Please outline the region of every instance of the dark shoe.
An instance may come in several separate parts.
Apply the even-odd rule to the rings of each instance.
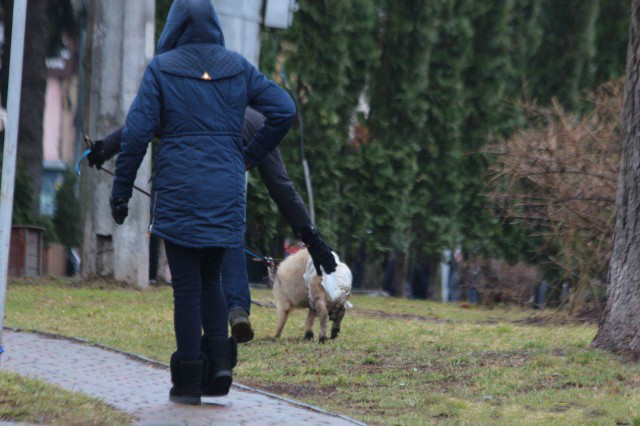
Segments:
[[[205,383],[203,393],[204,396],[224,396],[228,394],[232,381],[232,369],[236,366],[237,360],[237,342],[234,337],[229,338],[209,336],[203,336],[202,349],[208,363],[208,372],[205,378]]]
[[[170,363],[171,378],[173,385],[170,391],[169,397],[170,401],[177,403],[193,405],[197,405],[201,404],[201,397],[203,389],[203,379],[205,372],[205,364],[203,359],[191,361],[186,361],[180,360],[176,351],[172,356]]]
[[[241,308],[234,308],[230,310],[229,317],[229,321],[231,328],[232,336],[235,337],[238,343],[245,343],[251,341],[254,337],[254,333],[249,319],[249,315]]]

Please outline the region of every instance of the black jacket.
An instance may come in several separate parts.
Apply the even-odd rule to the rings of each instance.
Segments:
[[[287,172],[278,147],[257,166],[270,195],[293,230],[297,235],[302,229],[311,227],[312,223],[308,212],[300,196],[295,189],[292,181]],[[243,141],[245,145],[251,140],[256,132],[263,127],[265,120],[264,116],[251,108],[246,109],[242,132]],[[122,133],[122,127],[106,137],[103,141],[103,156],[106,161],[119,153]]]

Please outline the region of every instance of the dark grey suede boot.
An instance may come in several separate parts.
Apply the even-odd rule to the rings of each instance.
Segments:
[[[202,349],[208,364],[208,372],[205,378],[205,382],[203,392],[203,396],[224,396],[228,394],[232,381],[232,369],[236,366],[237,360],[237,343],[234,337],[228,338],[223,337],[203,336]]]
[[[232,308],[229,313],[229,321],[233,338],[234,336],[239,343],[245,343],[251,341],[254,337],[254,332],[250,322],[248,313],[241,308]]]
[[[196,405],[201,404],[201,397],[203,390],[203,379],[206,372],[204,359],[196,360],[188,360],[190,361],[180,360],[177,352],[172,354],[170,364],[171,378],[173,386],[170,390],[169,397],[170,401],[183,404]]]

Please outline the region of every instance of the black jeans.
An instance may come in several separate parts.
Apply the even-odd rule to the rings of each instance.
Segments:
[[[165,240],[165,248],[171,273],[174,298],[174,323],[178,353],[181,359],[186,360],[200,359],[202,330],[206,336],[215,336],[228,337],[228,310],[221,284],[221,269],[226,249],[222,248],[203,248],[197,249],[180,246]]]

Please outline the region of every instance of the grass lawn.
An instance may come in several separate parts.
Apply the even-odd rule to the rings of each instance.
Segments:
[[[55,386],[33,379],[18,376],[17,374],[0,371],[0,421],[8,421],[55,425],[124,425],[129,424],[134,420],[131,416],[124,414],[97,400],[81,394],[70,392]]]
[[[529,321],[541,313],[516,309],[485,309],[425,302],[357,296],[352,298],[355,308],[347,313],[340,338],[325,345],[301,340],[305,315],[302,310],[291,316],[280,341],[272,338],[276,320],[275,308],[253,306],[252,319],[258,335],[252,343],[240,346],[240,362],[236,372],[238,381],[298,399],[375,424],[404,425],[507,425],[511,426],[624,425],[640,426],[640,365],[588,347],[596,331],[595,325]],[[171,293],[167,287],[142,292],[92,284],[82,287],[70,282],[14,282],[8,291],[7,325],[74,336],[126,350],[166,362],[174,348]],[[254,298],[263,302],[273,300],[269,291],[254,291]]]

